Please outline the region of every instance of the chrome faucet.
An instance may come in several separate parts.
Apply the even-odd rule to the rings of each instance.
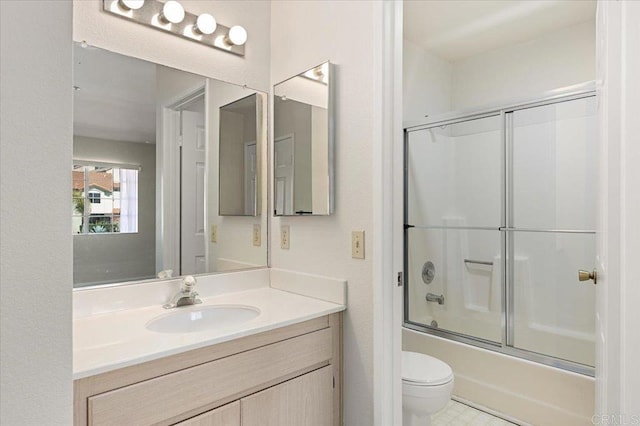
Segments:
[[[438,295],[431,293],[427,293],[426,298],[427,302],[437,302],[439,305],[443,305],[444,303],[444,295]]]
[[[184,277],[179,292],[175,294],[172,298],[169,303],[163,305],[163,308],[170,309],[182,306],[198,304],[203,302],[198,298],[198,293],[194,289],[196,284],[196,280],[193,276],[189,275]]]

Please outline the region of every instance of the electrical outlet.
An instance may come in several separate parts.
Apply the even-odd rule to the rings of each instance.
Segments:
[[[253,245],[258,247],[261,246],[261,225],[259,224],[254,224],[253,227],[253,238],[252,236]]]
[[[281,228],[281,249],[289,249],[290,247],[290,229],[289,225],[282,225]]]
[[[211,225],[211,233],[210,238],[212,243],[217,243],[217,225]]]
[[[364,246],[364,231],[352,231],[352,258],[361,259],[365,259]]]

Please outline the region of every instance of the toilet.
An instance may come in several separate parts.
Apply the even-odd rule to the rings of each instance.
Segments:
[[[403,351],[402,358],[403,426],[427,426],[431,424],[431,415],[443,409],[451,397],[454,384],[454,378],[452,368],[444,362],[428,355],[413,352]]]

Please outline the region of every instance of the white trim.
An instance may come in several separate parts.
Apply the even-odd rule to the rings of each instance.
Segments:
[[[640,32],[637,25],[640,20],[640,5],[633,1],[609,1],[599,0],[597,16],[598,69],[600,152],[600,170],[598,242],[598,276],[596,314],[596,415],[620,415],[625,423],[631,421],[631,416],[640,414],[637,402],[640,398],[640,370],[634,365],[640,345],[637,329],[640,324],[637,303],[640,298],[640,292],[634,268],[640,253],[640,235],[638,231],[640,214],[637,190],[640,175],[637,165],[640,158],[640,128],[637,117],[640,112],[640,86],[637,80],[640,63],[637,47],[640,42]]]
[[[180,180],[181,116],[180,111],[199,98],[205,99],[205,113],[206,111],[206,81],[203,85],[185,94],[177,96],[163,106],[161,111],[162,123],[162,134],[157,136],[156,151],[156,186],[157,190],[156,205],[156,270],[172,269],[176,274],[180,276],[180,223],[181,203]],[[205,121],[205,133],[208,130]],[[207,190],[205,181],[205,192]]]
[[[73,165],[84,166],[92,166],[97,167],[127,169],[132,170],[136,170],[141,171],[143,167],[139,164],[129,163],[105,162],[106,161],[96,161],[89,159],[85,159],[73,158]]]
[[[180,113],[168,107],[162,107],[162,134],[157,138],[156,157],[156,184],[158,196],[156,200],[156,227],[157,231],[156,240],[156,270],[171,269],[178,273],[180,264],[179,253],[179,222],[180,203],[179,170],[179,147],[173,143],[180,135]]]
[[[255,217],[259,215],[258,210],[258,201],[259,183],[258,175],[259,173],[259,169],[258,165],[259,161],[259,154],[257,148],[257,140],[255,141],[244,142],[243,154],[245,162],[244,163],[244,180],[243,184],[244,194],[244,215],[249,216]],[[247,150],[252,146],[256,146],[255,161],[256,162],[254,175],[255,179],[255,189],[253,195],[253,209],[252,213],[248,214],[247,211],[247,189],[246,170],[247,166],[246,162]]]
[[[375,86],[383,89],[375,94],[375,104],[381,106],[374,115],[375,134],[380,136],[373,139],[373,171],[381,170],[373,175],[373,245],[374,259],[373,263],[374,337],[374,422],[375,426],[402,425],[402,391],[400,373],[402,318],[402,288],[396,285],[396,275],[402,268],[402,124],[402,1],[379,2],[374,11],[380,25],[379,54],[375,59],[380,65],[375,73]]]

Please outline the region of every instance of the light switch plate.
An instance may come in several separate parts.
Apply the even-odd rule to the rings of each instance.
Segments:
[[[253,238],[252,236],[253,246],[261,247],[261,225],[259,224],[254,224],[253,227]]]
[[[281,228],[281,249],[289,249],[290,247],[290,229],[289,225],[282,225]]]
[[[352,231],[352,258],[359,259],[365,259],[364,246],[364,231]]]
[[[217,243],[217,225],[211,225],[211,233],[210,238],[212,243]]]

